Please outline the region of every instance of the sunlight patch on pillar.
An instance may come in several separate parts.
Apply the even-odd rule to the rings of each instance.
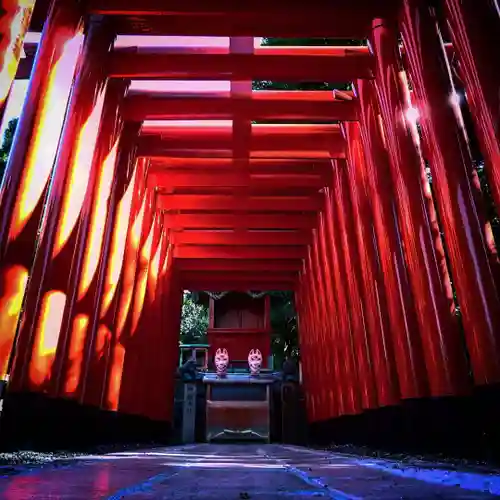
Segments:
[[[5,55],[2,68],[0,68],[0,108],[4,103],[8,96],[18,68],[20,58],[22,53],[24,37],[28,29],[35,2],[35,0],[18,0],[13,20],[10,24],[10,31],[8,47],[5,51]]]
[[[46,187],[52,170],[63,125],[68,101],[78,57],[83,40],[83,35],[78,34],[65,43],[62,53],[59,59],[52,67],[41,102],[38,123],[35,124],[35,131],[27,153],[26,166],[19,188],[19,196],[14,210],[13,221],[9,235],[11,241],[18,237],[38,204]]]
[[[5,378],[16,329],[20,314],[26,287],[28,278],[28,271],[22,266],[12,266],[6,271],[2,288],[6,292],[0,299],[0,374],[3,380]]]
[[[99,95],[90,115],[82,127],[79,134],[66,186],[61,217],[54,247],[53,258],[57,256],[64,246],[70,237],[72,232],[75,228],[82,209],[87,192],[94,152],[103,108],[105,92],[105,87]]]
[[[101,256],[101,252],[105,226],[108,210],[108,203],[114,174],[118,144],[118,138],[113,147],[105,159],[100,167],[98,185],[95,195],[95,202],[94,209],[90,223],[89,231],[78,295],[78,300],[81,300],[87,291],[95,275]]]
[[[68,362],[69,364],[67,377],[64,389],[64,393],[69,396],[75,393],[79,385],[83,357],[83,353],[85,340],[89,322],[89,315],[78,314],[73,321],[73,326],[70,338],[71,339],[68,357]]]
[[[132,317],[131,335],[133,335],[136,331],[143,308],[146,291],[152,247],[155,225],[155,218],[153,218],[148,236],[142,248],[140,256],[138,276],[137,278],[136,293],[134,299],[134,303]]]
[[[57,291],[52,291],[47,293],[43,299],[42,306],[40,312],[38,326],[36,330],[34,348],[29,370],[29,376],[31,381],[36,385],[40,385],[50,377],[52,367],[54,360],[59,338],[64,311],[67,298],[63,292]]]
[[[100,314],[101,319],[105,316],[115,295],[123,264],[125,251],[127,231],[131,212],[133,190],[134,190],[137,173],[137,169],[135,166],[132,177],[125,193],[118,204],[112,240],[111,248],[108,260],[108,266],[105,283],[104,284],[103,297]]]

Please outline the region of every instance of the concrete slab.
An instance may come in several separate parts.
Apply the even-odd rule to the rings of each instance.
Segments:
[[[485,499],[500,495],[500,476],[494,474],[448,470],[425,463],[399,465],[385,460],[370,460],[354,456],[328,453],[305,448],[277,445],[235,444],[213,445],[201,444],[192,446],[163,448],[83,457],[21,472],[15,475],[0,477],[0,498],[11,500],[34,499],[111,499],[150,499],[187,500],[191,499],[224,500],[260,500],[322,498],[349,500],[363,499]]]

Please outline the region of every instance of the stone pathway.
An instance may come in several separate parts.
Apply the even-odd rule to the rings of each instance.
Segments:
[[[403,465],[385,460],[374,460],[283,445],[215,445],[202,444],[191,446],[153,449],[82,457],[38,468],[31,468],[14,475],[0,475],[0,498],[11,500],[34,499],[110,499],[161,499],[254,500],[323,498],[347,500],[362,499],[487,499],[500,495],[500,476],[486,473],[447,470],[429,463],[407,464]]]

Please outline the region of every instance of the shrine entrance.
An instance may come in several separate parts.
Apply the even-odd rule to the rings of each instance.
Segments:
[[[302,408],[303,429],[306,423],[303,402],[300,397],[298,370],[293,371],[290,360],[285,367],[276,367],[271,347],[273,340],[270,294],[265,292],[205,292],[190,294],[185,292],[181,333],[179,375],[175,394],[176,432],[179,440],[185,443],[193,442],[252,441],[266,442],[277,441],[296,443],[300,440],[297,430],[286,424],[290,419],[297,425]],[[186,344],[183,339],[193,342],[197,339],[199,343]]]

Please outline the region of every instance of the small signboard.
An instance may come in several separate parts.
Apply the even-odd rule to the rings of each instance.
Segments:
[[[196,392],[197,394],[196,384],[192,383],[185,383],[184,386],[183,414],[182,425],[182,439],[183,443],[193,443],[195,440],[195,431],[196,409]]]

